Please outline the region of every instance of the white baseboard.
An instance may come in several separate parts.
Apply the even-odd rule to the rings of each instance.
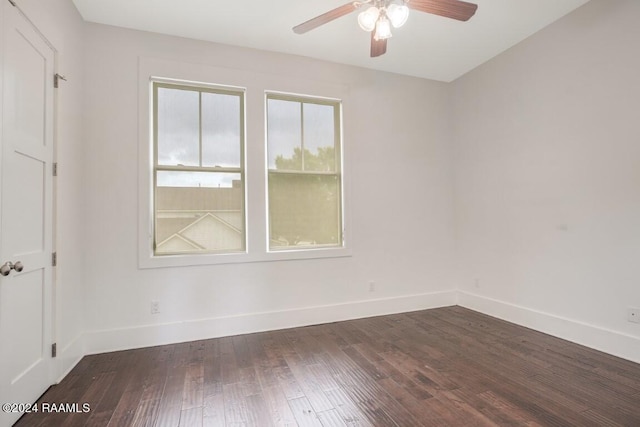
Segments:
[[[640,338],[630,335],[570,319],[535,310],[521,306],[465,292],[458,291],[458,305],[523,326],[622,358],[635,362],[640,364]]]
[[[351,302],[331,305],[307,307],[298,309],[237,315],[164,324],[147,325],[129,328],[94,331],[85,334],[86,354],[91,354],[205,339],[319,324],[361,318],[457,305],[457,291],[440,292]]]
[[[85,346],[84,348],[85,335],[81,333],[62,349],[58,349],[57,353],[58,363],[56,375],[56,384],[60,382],[77,364],[85,355]]]

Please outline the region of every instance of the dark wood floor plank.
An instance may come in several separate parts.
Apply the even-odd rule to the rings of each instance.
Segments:
[[[417,358],[401,351],[384,352],[384,362],[391,366],[388,369],[398,382],[405,383],[405,385],[411,389],[415,388],[411,383],[415,384],[418,389],[417,393],[426,393],[433,395],[441,390],[451,390],[460,387],[459,383],[454,380],[447,370],[437,370],[432,368],[429,364],[425,364],[423,359]],[[402,375],[410,380],[409,382],[396,376]],[[380,366],[384,367],[385,363],[381,362]]]
[[[312,364],[318,362],[317,358],[320,352],[313,352],[305,338],[308,337],[308,333],[305,333],[304,329],[291,329],[286,331],[285,335],[290,343],[291,348],[293,348],[299,359],[306,364]]]
[[[261,393],[261,386],[256,370],[253,366],[245,368],[239,368],[240,378],[240,383],[242,384],[243,392],[244,396],[249,396]]]
[[[278,384],[281,389],[288,400],[297,398],[304,397],[304,392],[302,388],[299,384],[288,366],[284,367],[279,367],[274,369],[273,371],[276,376],[278,380]]]
[[[248,408],[249,420],[248,425],[258,427],[273,427],[274,423],[270,413],[269,409],[262,393],[254,394],[246,397]]]
[[[428,400],[428,402],[438,401],[444,406],[450,409],[453,414],[455,414],[455,420],[457,420],[450,424],[464,424],[478,426],[494,426],[495,424],[492,420],[472,405],[471,403],[457,395],[454,391],[444,391],[435,395],[434,398]]]
[[[613,369],[607,366],[597,366],[591,371],[594,373],[611,381],[615,384],[623,384],[628,387],[635,390],[637,394],[640,394],[640,377],[633,378],[633,376],[626,372]]]
[[[204,403],[204,367],[202,362],[191,362],[187,367],[185,374],[183,389],[183,394],[182,411],[193,408],[202,407]]]
[[[77,401],[73,402],[63,402],[77,405],[77,407],[73,413],[69,414],[63,423],[66,426],[72,427],[83,426],[85,425],[90,415],[90,408],[97,408],[103,396],[113,380],[116,373],[112,372],[100,373],[95,377],[87,389]],[[86,413],[84,411],[84,405],[88,405]]]
[[[343,322],[332,323],[330,326],[334,336],[341,342],[339,347],[350,346],[361,342],[361,332],[353,326],[352,320],[351,321]]]
[[[149,368],[145,370],[146,374],[142,386],[142,391],[138,407],[133,417],[132,425],[139,426],[152,427],[156,424],[160,407],[161,399],[163,395],[169,368],[171,362],[177,346],[157,347],[158,351],[154,351],[148,363]]]
[[[386,378],[386,374],[382,372],[372,363],[363,356],[356,348],[352,347],[348,347],[343,350],[345,354],[351,358],[359,368],[361,370],[369,377],[374,380],[378,380],[384,378]]]
[[[347,346],[340,347],[337,342],[333,340],[333,336],[326,335],[326,341],[322,341],[324,347],[326,351],[323,354],[323,361],[326,371],[332,375],[335,382],[341,386],[346,384],[353,385],[360,383],[367,383],[375,380],[369,377],[365,371],[359,367],[357,363],[346,354],[343,350],[351,348]]]
[[[236,357],[234,345],[231,337],[220,338],[220,355],[222,367],[223,379],[223,383],[224,385],[236,383],[240,381],[240,375],[239,366]]]
[[[296,426],[297,423],[287,399],[279,386],[275,385],[263,389],[264,400],[274,425],[278,427],[289,427]]]
[[[348,425],[344,420],[341,415],[335,408],[331,410],[325,411],[317,413],[318,418],[320,422],[323,427],[347,427]]]
[[[599,426],[606,427],[621,427],[630,424],[621,424],[611,420],[602,414],[594,410],[587,410],[581,414],[594,423]]]
[[[178,369],[167,379],[162,397],[159,403],[159,411],[157,417],[157,425],[177,425],[180,419],[182,408],[182,402],[183,398],[182,393],[182,387],[184,383],[184,377],[186,372],[186,368]]]
[[[473,381],[477,386],[473,389],[490,390],[502,399],[530,414],[536,422],[546,425],[550,424],[591,425],[580,413],[588,408],[576,401],[569,395],[558,393],[551,389],[539,386],[529,378],[516,377],[500,373],[499,369],[489,367],[486,361],[478,361],[466,358],[463,362],[457,364],[458,369],[452,375],[458,375],[460,382],[468,381],[469,375],[473,375]]]
[[[327,338],[336,345],[340,348],[356,344],[358,343],[352,341],[350,343],[342,337],[336,330],[340,323],[333,323],[331,324],[325,325],[326,329],[325,333],[321,335]]]
[[[134,350],[135,358],[127,368],[129,376],[127,385],[109,421],[108,426],[121,426],[132,425],[136,413],[140,403],[147,373],[150,368],[148,360],[152,358],[154,353],[154,349],[142,349]]]
[[[256,379],[259,383],[261,389],[270,388],[277,385],[278,381],[273,369],[271,362],[264,347],[262,336],[261,334],[253,334],[247,337],[247,343],[251,357],[252,365],[255,370]]]
[[[278,368],[284,368],[288,366],[283,354],[285,349],[284,346],[288,346],[288,342],[280,343],[277,337],[274,333],[268,332],[262,335],[261,344],[267,358],[268,366],[273,369]]]
[[[208,396],[204,398],[203,417],[203,427],[225,426],[224,396],[222,392]],[[159,423],[158,427],[160,427]]]
[[[222,394],[223,379],[221,358],[220,355],[220,340],[208,340],[206,345],[204,358],[203,361],[203,399]]]
[[[313,376],[317,384],[318,388],[324,392],[338,388],[339,386],[334,377],[335,371],[327,368],[329,367],[323,362],[317,364],[311,365],[307,365],[307,369]]]
[[[460,388],[455,390],[451,391],[452,394],[467,402],[477,410],[498,425],[525,425],[529,426],[538,425],[530,415],[524,411],[497,396],[490,391],[477,394],[466,388]]]
[[[374,380],[370,380],[365,382],[357,381],[353,383],[349,382],[342,385],[342,388],[350,398],[363,407],[367,415],[371,416],[373,420],[388,418],[389,425],[410,426],[423,426],[416,415],[404,409],[399,402]]]
[[[248,425],[249,420],[250,418],[248,405],[245,397],[243,388],[241,383],[234,383],[232,384],[225,384],[223,387],[225,418],[227,424],[232,425]]]
[[[399,370],[385,359],[374,362],[380,371],[384,372],[387,377],[390,378],[398,384],[408,393],[418,400],[423,400],[432,397],[432,394],[423,386],[417,384],[417,383],[410,379],[410,375],[406,375]]]
[[[293,375],[300,387],[304,396],[309,402],[316,412],[320,412],[333,409],[333,406],[322,390],[322,381],[317,379],[314,373],[302,360],[299,356],[295,355],[286,358],[288,364]]]
[[[238,426],[254,427],[340,426],[387,427],[456,426],[640,426],[640,365],[457,306],[312,326],[87,356],[57,385],[52,387],[39,399],[39,403],[88,403],[92,410],[87,413],[41,413],[23,415],[16,427],[83,426],[171,426]]]
[[[129,373],[117,370],[119,365],[126,367],[132,365],[132,360],[133,352],[118,352],[111,354],[116,354],[121,357],[112,359],[112,372],[117,373],[110,385],[105,391],[104,396],[96,408],[92,408],[90,416],[87,422],[87,426],[103,426],[107,425],[112,416],[116,407],[124,392],[129,380]]]
[[[304,427],[323,427],[322,426],[316,413],[313,409],[309,401],[306,397],[303,397],[295,399],[289,400],[289,405],[299,427]]]
[[[561,425],[565,424],[585,426],[592,425],[581,413],[585,410],[584,406],[574,400],[571,396],[555,393],[551,390],[541,387],[537,387],[535,383],[528,381],[513,381],[506,377],[502,377],[499,381],[495,379],[491,379],[491,389],[502,399],[519,408],[523,409],[535,418],[533,419],[544,425]]]
[[[348,426],[369,427],[374,425],[363,412],[346,394],[341,388],[336,388],[325,392],[332,403],[345,422]]]
[[[179,427],[203,427],[203,407],[192,407],[181,411]]]
[[[239,368],[244,368],[251,367],[253,362],[249,348],[247,344],[247,337],[242,335],[238,336],[231,337],[231,339],[234,351],[236,363]]]
[[[433,398],[423,399],[418,399],[406,390],[406,389],[391,378],[384,378],[377,381],[380,386],[396,401],[425,425],[441,425],[448,420],[452,421],[452,417],[441,418],[437,411],[434,411],[431,404]]]
[[[607,387],[597,386],[597,392],[591,387],[594,385],[600,385],[596,382],[591,384],[592,376],[585,380],[581,378],[575,377],[571,379],[562,377],[551,373],[542,373],[531,380],[539,382],[545,386],[560,393],[569,392],[573,399],[588,408],[598,411],[602,416],[624,425],[628,425],[634,422],[634,413],[640,405],[640,399],[624,393],[623,392],[617,393]]]

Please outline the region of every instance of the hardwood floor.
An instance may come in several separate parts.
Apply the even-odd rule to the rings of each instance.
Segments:
[[[385,426],[593,426],[640,426],[640,365],[459,307],[450,307],[388,316],[104,354],[85,357],[60,384],[51,388],[39,402],[68,403],[90,404],[89,413],[26,414],[16,425],[22,426]]]

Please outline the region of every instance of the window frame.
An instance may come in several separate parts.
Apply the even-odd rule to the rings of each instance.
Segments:
[[[169,82],[163,79],[151,79],[152,119],[152,135],[153,145],[152,152],[153,164],[152,168],[153,190],[152,197],[153,215],[152,219],[153,239],[152,249],[154,257],[181,256],[194,256],[210,254],[221,255],[247,253],[247,218],[246,195],[246,163],[245,158],[246,132],[245,128],[246,114],[245,90],[240,88],[234,88],[226,86],[207,84],[200,84],[185,82]],[[157,246],[157,182],[158,172],[164,171],[173,172],[198,172],[221,173],[235,173],[240,175],[242,188],[242,248],[236,251],[208,250],[189,252],[169,252],[157,253]],[[200,166],[168,165],[159,165],[158,130],[158,92],[160,88],[198,92],[198,118],[199,160]],[[240,130],[240,167],[228,167],[202,166],[203,152],[202,93],[208,93],[237,96],[239,100]]]
[[[345,227],[343,169],[343,132],[342,99],[321,97],[285,92],[265,91],[265,140],[266,210],[267,233],[266,238],[266,249],[268,253],[298,253],[308,251],[312,252],[316,251],[337,250],[345,248]],[[339,204],[338,226],[340,235],[339,242],[335,244],[288,246],[277,248],[271,248],[271,228],[269,182],[271,174],[282,175],[323,176],[336,176],[340,193],[338,198]],[[269,165],[268,132],[269,125],[268,114],[268,104],[270,99],[300,103],[300,132],[302,167],[301,171],[271,169]],[[333,107],[334,133],[334,172],[304,170],[304,104],[323,105]]]
[[[357,104],[352,98],[349,85],[337,81],[325,80],[294,74],[264,72],[257,68],[237,68],[206,63],[146,56],[139,56],[138,61],[137,87],[138,129],[137,137],[138,157],[133,162],[138,171],[137,196],[133,202],[138,204],[137,230],[133,230],[138,268],[144,270],[179,267],[212,267],[218,265],[323,260],[346,258],[353,256],[353,231],[351,225],[351,168],[348,167],[352,145],[347,142],[358,138],[349,133],[351,128],[346,120],[347,112]],[[152,81],[201,86],[229,88],[245,91],[245,149],[244,153],[245,183],[246,252],[160,256],[153,256],[153,134]],[[268,252],[266,244],[268,238],[266,208],[266,174],[265,96],[266,92],[308,94],[312,97],[325,97],[342,100],[342,150],[341,157],[343,165],[342,178],[343,233],[344,244],[343,248],[331,248],[307,250]],[[121,202],[126,203],[131,201],[125,197]]]

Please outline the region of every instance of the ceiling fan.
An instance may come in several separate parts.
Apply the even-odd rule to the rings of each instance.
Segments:
[[[433,14],[462,21],[467,21],[474,15],[477,9],[478,5],[458,0],[356,0],[343,5],[329,11],[294,27],[293,31],[298,34],[303,34],[318,27],[359,9],[362,10],[358,17],[358,23],[363,30],[371,33],[371,44],[370,57],[382,56],[386,51],[388,38],[392,37],[391,28],[398,28],[406,22],[410,9]]]

